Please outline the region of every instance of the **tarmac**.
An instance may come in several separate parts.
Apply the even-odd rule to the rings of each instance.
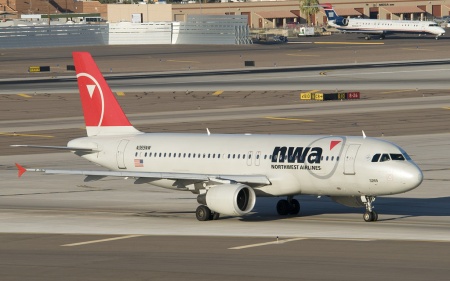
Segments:
[[[271,280],[283,278],[313,280],[391,280],[406,279],[411,280],[446,279],[449,273],[448,256],[450,242],[449,143],[450,96],[447,90],[428,89],[417,91],[361,91],[362,101],[308,102],[299,100],[299,91],[226,92],[215,96],[213,90],[202,92],[136,92],[118,96],[119,101],[139,129],[152,132],[191,132],[206,133],[206,127],[213,133],[349,134],[358,135],[363,133],[396,142],[408,152],[424,172],[424,183],[409,193],[376,198],[375,207],[381,218],[375,224],[362,221],[362,210],[339,205],[326,198],[300,196],[301,216],[280,218],[275,211],[276,198],[258,198],[254,212],[241,218],[224,217],[217,221],[197,222],[194,213],[197,203],[193,194],[162,189],[146,185],[134,185],[130,180],[114,179],[88,183],[78,176],[44,176],[37,173],[27,173],[18,180],[14,162],[30,167],[48,167],[64,169],[99,169],[92,164],[72,154],[13,148],[9,144],[65,145],[68,140],[85,135],[82,117],[77,94],[29,95],[0,95],[0,167],[2,182],[0,190],[0,268],[3,280],[124,280],[171,280],[175,279],[218,280]],[[441,59],[448,55],[448,39],[397,37],[368,42],[355,36],[338,35],[334,37],[316,39],[326,44],[306,43],[314,39],[299,39],[297,44],[239,46],[150,46],[84,47],[98,59],[102,69],[125,73],[154,71],[185,71],[188,65],[196,69],[217,69],[242,67],[243,60],[254,59],[257,66],[290,65],[350,62],[358,55],[358,61]],[[1,69],[0,78],[27,77],[36,75],[26,72],[27,66],[46,63],[61,66],[71,63],[70,54],[74,47],[32,50],[1,50],[0,60],[10,67]],[[49,75],[74,75],[62,70]],[[337,42],[358,43],[346,46]],[[359,43],[385,43],[368,45]]]

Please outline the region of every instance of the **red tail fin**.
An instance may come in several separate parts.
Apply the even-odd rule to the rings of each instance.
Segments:
[[[114,135],[131,134],[140,133],[130,123],[93,59],[89,52],[74,52],[73,55],[75,68],[77,75],[78,85],[85,121],[87,133],[88,136],[97,135]]]

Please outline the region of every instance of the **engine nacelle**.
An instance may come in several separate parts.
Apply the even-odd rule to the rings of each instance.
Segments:
[[[222,185],[214,186],[208,190],[205,197],[206,205],[213,211],[221,214],[233,216],[241,216],[246,214],[250,212],[253,208],[255,204],[256,200],[256,196],[254,190],[250,187],[246,185],[242,184],[224,184]]]
[[[334,202],[350,207],[361,207],[365,206],[364,202],[361,199],[361,197],[345,196],[331,196],[331,198]]]
[[[339,17],[335,19],[335,24],[341,26],[347,26],[349,22],[348,18],[340,17]]]

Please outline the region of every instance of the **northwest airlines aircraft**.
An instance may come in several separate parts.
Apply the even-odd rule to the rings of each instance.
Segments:
[[[384,39],[387,34],[401,33],[418,34],[431,34],[436,35],[436,40],[445,34],[445,30],[436,23],[432,21],[421,21],[399,20],[382,20],[372,19],[350,18],[339,17],[334,10],[331,4],[323,4],[319,6],[324,8],[325,13],[328,19],[328,24],[333,27],[345,32],[366,34],[365,39],[370,40],[372,35],[379,35],[380,39]]]
[[[300,204],[293,196],[300,195],[329,196],[338,203],[355,207],[365,207],[364,221],[375,221],[379,218],[372,205],[376,196],[402,193],[414,189],[422,183],[423,173],[402,148],[390,142],[367,137],[296,135],[244,135],[167,133],[143,133],[133,127],[125,115],[90,54],[76,51],[73,55],[88,137],[71,140],[66,147],[25,145],[25,146],[67,150],[104,167],[110,171],[26,169],[17,164],[20,176],[26,171],[44,172],[51,174],[73,174],[86,176],[85,181],[97,180],[108,176],[133,178],[136,184],[146,183],[161,187],[192,192],[198,195],[197,200],[200,205],[196,211],[197,220],[204,221],[218,218],[220,214],[232,216],[242,216],[252,211],[258,196],[268,196],[287,197],[277,203],[276,209],[279,215],[297,215],[300,210]]]

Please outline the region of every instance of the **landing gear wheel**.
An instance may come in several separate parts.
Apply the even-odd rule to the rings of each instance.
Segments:
[[[373,221],[373,214],[372,212],[368,212],[366,211],[363,216],[363,219],[367,222]]]
[[[376,198],[373,196],[361,196],[361,201],[365,204],[366,210],[363,216],[363,218],[366,222],[377,221],[378,219],[378,215],[373,209],[372,203],[374,202]]]
[[[284,216],[289,214],[290,208],[289,202],[286,200],[279,200],[276,207],[277,211],[278,214]]]
[[[294,199],[293,198],[290,202],[290,205],[289,214],[294,215],[295,215],[299,214],[300,210],[300,204],[298,200]]]
[[[220,213],[214,212],[212,212],[210,218],[212,220],[218,220],[220,216]]]
[[[211,211],[208,207],[204,205],[201,205],[197,207],[196,212],[196,218],[200,221],[207,221],[211,219]]]
[[[367,222],[377,221],[378,219],[378,214],[374,211],[370,212],[366,211],[363,216],[364,220]]]
[[[373,220],[371,221],[377,221],[378,220],[378,216],[377,212],[373,211],[372,210]]]

